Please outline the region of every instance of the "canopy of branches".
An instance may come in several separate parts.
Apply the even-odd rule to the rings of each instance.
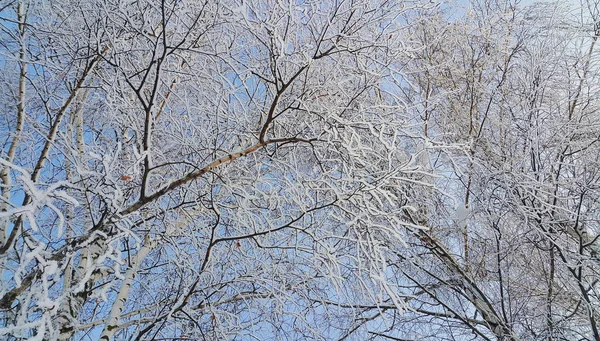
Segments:
[[[0,340],[600,340],[600,68],[597,41],[600,34],[600,8],[596,0],[584,2],[376,0],[279,1],[267,0],[0,0]]]

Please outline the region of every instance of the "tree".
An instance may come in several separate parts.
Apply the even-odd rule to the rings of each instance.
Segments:
[[[3,159],[3,281],[0,304],[4,334],[16,339],[109,339],[291,337],[332,338],[360,332],[353,326],[362,313],[357,304],[391,299],[402,310],[402,293],[388,282],[385,264],[388,242],[401,244],[403,232],[395,212],[406,206],[408,193],[427,186],[423,172],[403,146],[418,146],[407,129],[404,105],[382,89],[395,74],[391,64],[408,49],[403,21],[432,5],[373,1],[289,4],[263,2],[71,1],[42,5],[26,2],[4,5],[4,69],[20,71],[2,75],[8,90],[18,86],[18,94],[6,93],[7,123],[3,135],[9,147]]]
[[[421,250],[415,267],[404,270],[407,283],[414,282],[414,312],[397,324],[403,335],[453,339],[472,334],[482,339],[598,340],[597,257],[597,220],[593,206],[596,199],[595,170],[597,135],[596,88],[592,85],[596,76],[597,4],[588,3],[576,10],[580,17],[573,18],[571,10],[563,4],[523,6],[509,2],[476,2],[465,17],[453,22],[440,15],[437,22],[416,26],[414,32],[427,46],[413,62],[424,71],[414,75],[412,85],[405,92],[417,107],[424,133],[440,146],[456,145],[463,147],[449,159],[440,157],[436,163],[446,177],[445,186],[455,199],[454,210],[449,207],[445,214],[438,208],[417,218],[431,226],[428,231],[415,238],[415,248]]]

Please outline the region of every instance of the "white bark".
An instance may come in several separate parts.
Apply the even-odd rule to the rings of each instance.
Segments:
[[[13,133],[13,137],[8,151],[6,160],[12,164],[21,136],[25,118],[25,105],[26,87],[27,71],[25,37],[25,11],[23,1],[19,1],[17,12],[18,27],[20,36],[19,59],[20,70],[19,75],[19,82],[17,104],[17,116],[15,129]],[[10,194],[12,181],[9,168],[5,166],[0,168],[0,175],[2,200],[0,200],[0,212],[6,212],[11,198]],[[9,221],[9,217],[0,217],[0,247],[4,246],[7,241],[7,232]]]
[[[154,247],[154,243],[148,235],[144,241],[143,246],[133,258],[130,265],[125,274],[116,298],[113,303],[112,307],[100,339],[109,341],[119,329],[119,320],[124,306],[127,301],[131,286],[139,267],[144,259],[152,249]]]

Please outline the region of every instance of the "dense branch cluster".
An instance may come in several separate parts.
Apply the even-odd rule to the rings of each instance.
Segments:
[[[597,41],[600,34],[599,4],[536,3],[507,0],[440,2],[413,0],[340,0],[291,2],[263,0],[64,0],[50,1],[0,0],[0,143],[0,339],[19,340],[600,340],[600,107]]]

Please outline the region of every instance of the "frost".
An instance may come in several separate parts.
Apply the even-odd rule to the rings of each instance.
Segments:
[[[175,0],[55,1],[9,1],[2,5],[0,42],[0,68],[2,118],[0,168],[0,338],[67,339],[306,339],[461,339],[470,338],[524,340],[556,335],[565,339],[596,338],[592,318],[600,314],[597,285],[600,223],[598,162],[600,129],[599,60],[595,35],[598,18],[594,5],[576,7],[557,2],[512,1],[510,5],[480,0],[466,12],[450,2],[382,0],[354,1]]]

